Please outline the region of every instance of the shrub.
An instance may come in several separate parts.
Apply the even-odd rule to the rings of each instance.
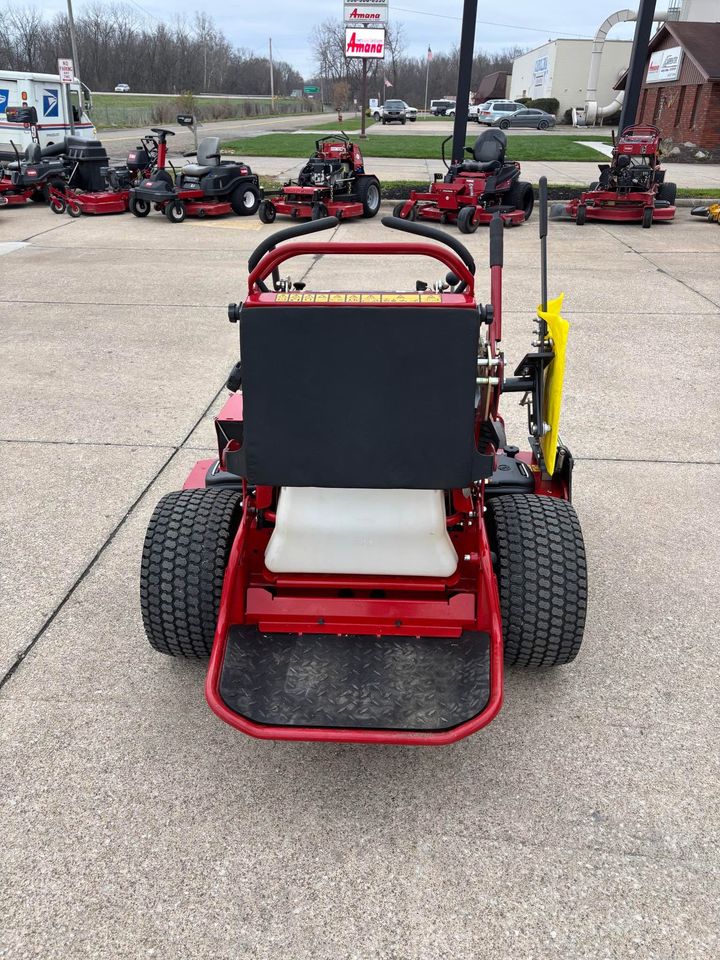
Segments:
[[[539,109],[555,115],[559,108],[559,101],[555,98],[540,98],[531,101],[530,106],[535,109]]]
[[[517,98],[516,98],[515,102],[520,103],[526,106],[532,103],[532,99],[528,97],[519,97]]]
[[[572,107],[565,110],[563,115],[562,122],[565,124],[572,125]]]

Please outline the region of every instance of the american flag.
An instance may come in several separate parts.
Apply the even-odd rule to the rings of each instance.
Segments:
[[[428,62],[433,60],[433,55],[431,49],[429,45],[427,52],[427,58]]]
[[[389,80],[385,79],[384,82],[385,87],[392,87],[393,85]]]

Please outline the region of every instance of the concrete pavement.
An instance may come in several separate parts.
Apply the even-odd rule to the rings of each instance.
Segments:
[[[652,227],[550,224],[550,291],[564,290],[572,332],[562,434],[578,458],[574,491],[589,553],[590,605],[584,648],[574,665],[554,671],[508,671],[504,711],[487,730],[451,748],[432,750],[257,743],[220,724],[203,701],[204,666],[165,659],[148,648],[139,619],[137,577],[144,528],[157,498],[180,485],[192,463],[212,448],[212,413],[222,398],[224,377],[237,356],[237,328],[226,323],[225,304],[242,298],[247,255],[270,228],[241,218],[170,225],[161,217],[60,218],[37,206],[0,211],[3,319],[0,329],[0,460],[4,494],[0,515],[5,548],[0,555],[0,953],[3,960],[255,960],[491,960],[705,960],[717,956],[718,848],[718,663],[720,403],[717,391],[720,303],[716,280],[720,230],[680,212],[675,223]],[[529,345],[538,290],[536,223],[506,232],[505,352],[516,363]],[[292,273],[317,287],[410,289],[428,271],[420,260],[391,266],[380,258],[352,262],[306,259]],[[355,221],[335,231],[337,239],[379,239],[379,221]],[[505,410],[511,435],[523,443],[523,415],[510,396]],[[467,238],[479,265],[486,263],[486,231]],[[480,298],[489,296],[481,265]]]

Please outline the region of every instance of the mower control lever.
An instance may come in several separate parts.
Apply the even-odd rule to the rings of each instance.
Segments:
[[[381,221],[384,226],[421,236],[438,241],[450,247],[459,257],[467,267],[470,273],[474,275],[476,271],[475,261],[470,253],[464,245],[454,237],[426,224],[407,220],[397,217],[383,217]]]

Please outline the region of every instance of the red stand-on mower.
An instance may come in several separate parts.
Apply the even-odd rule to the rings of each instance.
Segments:
[[[167,137],[175,135],[172,131],[161,128],[151,128],[151,135],[142,138],[140,144],[128,153],[125,166],[111,166],[107,153],[101,142],[71,137],[66,138],[64,149],[67,167],[67,182],[51,191],[50,205],[53,212],[60,214],[67,212],[70,216],[115,214],[129,211],[131,187],[142,178],[152,175],[172,186],[173,180],[165,168],[167,159]]]
[[[376,177],[365,173],[363,156],[358,146],[344,134],[323,137],[316,141],[316,151],[299,173],[297,183],[290,181],[276,194],[267,194],[258,211],[261,220],[268,224],[273,222],[278,214],[298,219],[318,220],[330,216],[345,220],[356,217],[372,218],[379,212],[381,199],[380,184]]]
[[[186,165],[177,176],[174,185],[156,174],[141,181],[130,190],[130,210],[137,217],[146,217],[152,208],[163,213],[171,223],[182,223],[187,216],[204,217],[234,213],[238,215],[252,215],[257,211],[262,195],[258,176],[254,174],[249,166],[239,161],[222,161],[219,153],[220,141],[219,137],[207,137],[200,141],[196,153],[185,156],[197,155],[198,163]]]
[[[599,164],[600,177],[580,198],[564,203],[552,204],[551,219],[573,219],[579,226],[589,220],[642,223],[643,228],[651,228],[653,221],[671,221],[675,215],[676,184],[664,181],[665,171],[660,168],[660,130],[654,125],[634,125],[625,128],[615,143],[610,164]]]
[[[234,392],[216,419],[218,458],[197,462],[182,490],[163,497],[150,520],[143,550],[140,593],[144,624],[151,646],[167,655],[210,659],[205,694],[214,713],[247,735],[271,739],[433,745],[455,742],[485,726],[501,709],[504,663],[541,667],[571,662],[578,653],[586,619],[586,561],[578,519],[570,502],[573,457],[558,441],[556,412],[567,328],[556,300],[539,311],[539,347],[508,377],[502,352],[502,220],[490,224],[492,303],[477,303],[475,261],[459,240],[427,225],[386,217],[384,225],[415,236],[381,243],[317,243],[303,235],[336,227],[337,217],[290,227],[267,238],[250,257],[247,295],[242,304],[230,304],[229,317],[240,325],[240,361],[227,384]],[[397,286],[392,258],[422,257],[442,264],[448,275],[432,284],[417,281],[415,292],[314,292],[280,278],[279,267],[297,256],[369,257],[386,264]],[[522,452],[507,442],[498,403],[505,392],[522,394],[528,403],[530,447]]]
[[[480,224],[489,224],[495,215],[499,215],[506,226],[518,225],[529,218],[533,210],[534,198],[532,186],[520,180],[520,164],[504,159],[508,140],[502,131],[492,128],[479,135],[472,148],[465,148],[474,158],[448,164],[445,155],[445,146],[453,137],[446,138],[442,145],[442,159],[448,171],[446,175],[437,174],[428,191],[412,191],[410,198],[397,204],[394,209],[394,216],[410,220],[426,219],[443,223],[456,223],[462,233],[473,233]]]

